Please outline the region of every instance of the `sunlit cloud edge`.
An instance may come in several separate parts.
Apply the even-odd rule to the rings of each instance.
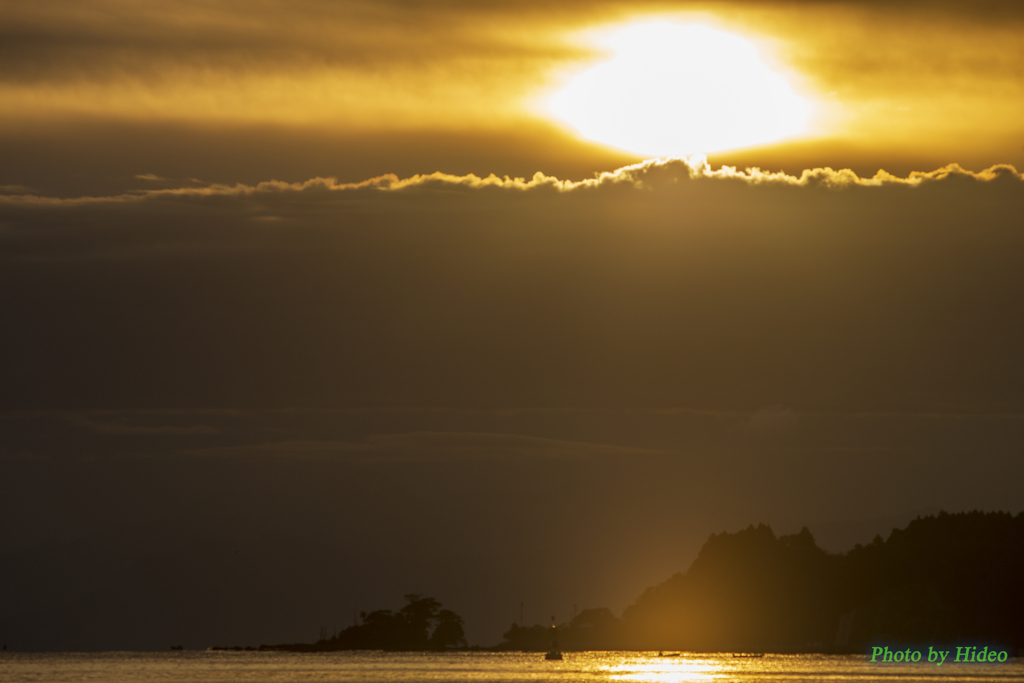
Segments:
[[[798,175],[768,171],[753,167],[742,170],[727,165],[713,170],[704,154],[695,156],[651,159],[597,174],[592,178],[574,181],[537,172],[531,178],[490,175],[483,177],[474,174],[458,175],[441,172],[414,175],[406,178],[390,173],[355,182],[339,182],[335,177],[315,177],[298,183],[272,180],[251,184],[214,184],[133,191],[114,195],[69,197],[65,198],[33,194],[0,194],[0,204],[51,207],[142,202],[149,200],[263,195],[279,193],[314,191],[342,192],[367,191],[398,192],[435,187],[521,191],[551,190],[564,193],[617,185],[631,186],[637,189],[650,189],[649,179],[661,172],[680,172],[674,177],[697,181],[731,180],[753,185],[836,188],[897,186],[915,187],[959,177],[984,182],[1007,178],[1024,181],[1024,175],[1010,164],[997,164],[978,172],[967,170],[955,162],[931,171],[914,171],[903,177],[881,170],[871,177],[861,177],[850,169],[819,167],[804,170]]]

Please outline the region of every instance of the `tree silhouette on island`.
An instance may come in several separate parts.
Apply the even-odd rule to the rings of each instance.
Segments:
[[[446,609],[436,599],[418,594],[406,594],[407,604],[398,611],[382,610],[360,613],[361,623],[348,627],[329,639],[323,639],[313,644],[262,645],[259,650],[278,650],[304,652],[317,652],[342,650],[441,651],[466,647],[462,618],[453,611]]]

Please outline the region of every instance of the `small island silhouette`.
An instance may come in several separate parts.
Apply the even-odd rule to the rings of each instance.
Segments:
[[[922,517],[865,546],[858,545],[845,554],[830,554],[818,547],[808,528],[793,535],[779,537],[764,523],[733,533],[712,534],[689,569],[647,590],[619,618],[606,608],[585,609],[556,628],[560,651],[625,649],[630,650],[759,653],[865,653],[872,646],[985,643],[1021,653],[1024,641],[1024,513],[974,512]],[[258,649],[309,652],[362,649],[436,651],[466,648],[462,618],[432,598],[410,593],[400,611],[379,610],[361,614],[361,622],[312,644],[263,645]],[[513,624],[493,650],[546,652],[552,647],[552,627]]]
[[[360,622],[343,630],[330,638],[324,638],[313,644],[260,645],[259,650],[263,651],[272,650],[298,652],[319,652],[345,650],[441,651],[466,647],[462,618],[451,610],[443,609],[441,603],[433,598],[415,594],[406,594],[407,604],[396,612],[381,610],[360,613]]]

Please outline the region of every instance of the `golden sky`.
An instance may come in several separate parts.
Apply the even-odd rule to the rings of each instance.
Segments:
[[[657,20],[708,26],[742,36],[814,106],[813,122],[804,133],[787,138],[787,150],[746,154],[776,160],[814,156],[813,150],[829,150],[835,166],[868,158],[976,165],[1019,163],[1024,153],[1024,16],[1017,3],[865,2],[577,2],[561,3],[377,2],[139,3],[96,0],[88,2],[4,3],[0,117],[8,131],[66,128],[84,122],[198,126],[228,131],[262,125],[330,139],[402,133],[416,136],[476,132],[497,138],[529,131],[536,144],[560,145],[567,154],[587,154],[572,148],[572,129],[543,112],[543,101],[575,75],[609,57],[589,36],[632,23]],[[494,172],[504,173],[501,144],[493,145]],[[712,51],[707,64],[724,59]],[[457,170],[426,166],[419,171]]]

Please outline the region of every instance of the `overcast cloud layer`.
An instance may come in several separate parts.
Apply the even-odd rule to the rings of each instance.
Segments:
[[[140,648],[313,640],[320,626],[345,625],[353,610],[397,605],[403,592],[424,591],[466,616],[471,641],[495,643],[526,601],[528,622],[600,604],[620,611],[647,587],[686,567],[707,534],[764,521],[787,533],[807,523],[833,551],[867,540],[919,510],[1021,509],[1024,316],[1024,180],[1011,166],[970,173],[955,166],[902,178],[819,169],[791,175],[713,168],[696,159],[644,163],[584,180],[446,175],[217,185],[161,178],[140,169],[131,192],[59,196],[13,185],[0,194],[0,297],[5,331],[0,346],[0,511],[5,537],[1,581],[18,587],[0,637],[15,649]]]

